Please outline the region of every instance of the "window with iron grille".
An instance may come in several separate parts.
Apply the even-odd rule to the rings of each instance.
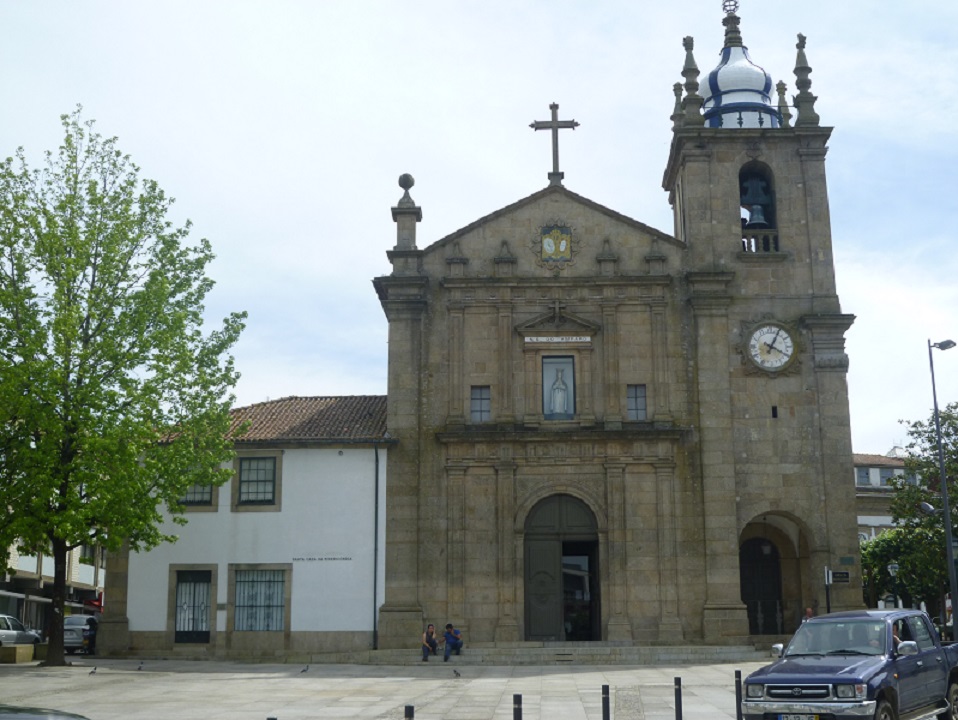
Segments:
[[[646,385],[627,385],[627,420],[647,420],[647,410]]]
[[[212,485],[206,484],[194,484],[189,487],[181,500],[182,504],[187,505],[212,505],[213,489]]]
[[[276,462],[275,458],[242,458],[240,462],[239,493],[238,504],[255,504],[266,505],[275,503],[275,474]]]
[[[491,390],[490,386],[472,386],[471,390],[470,409],[470,418],[472,422],[486,422],[491,420]]]
[[[234,629],[238,631],[281,631],[285,629],[285,570],[235,570]]]

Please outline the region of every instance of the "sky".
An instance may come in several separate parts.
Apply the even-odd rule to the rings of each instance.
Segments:
[[[704,74],[716,65],[723,42],[722,0],[676,0],[656,4],[623,0],[259,0],[0,0],[0,157],[23,147],[34,166],[63,139],[59,117],[82,104],[84,113],[176,201],[171,218],[193,223],[192,238],[209,238],[218,257],[208,271],[217,284],[205,307],[211,325],[233,311],[248,311],[248,326],[236,348],[238,406],[293,395],[386,394],[387,324],[370,280],[391,271],[385,254],[396,242],[390,209],[403,194],[396,181],[405,172],[417,179],[411,194],[423,212],[417,240],[421,247],[546,186],[552,158],[549,134],[530,130],[531,121],[549,119],[549,103],[560,103],[560,117],[581,123],[560,139],[561,166],[568,189],[666,232],[673,232],[671,210],[661,184],[671,138],[672,88],[684,64],[683,36],[694,36],[696,62]],[[838,287],[843,311],[857,316],[847,336],[853,451],[882,454],[908,438],[901,420],[928,419],[933,405],[927,343],[958,337],[958,234],[953,217],[958,204],[958,100],[953,79],[958,63],[958,3],[926,0],[894,5],[873,0],[740,1],[741,30],[752,59],[794,92],[795,35],[804,33],[821,123],[834,128],[826,161]],[[958,355],[934,351],[939,405],[958,401]]]

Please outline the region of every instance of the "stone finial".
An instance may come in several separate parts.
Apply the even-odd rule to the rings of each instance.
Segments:
[[[413,176],[407,173],[400,176],[398,184],[405,192],[396,207],[392,207],[392,216],[397,225],[397,242],[394,249],[399,250],[416,250],[416,224],[422,220],[422,209],[415,204],[409,193],[415,182]]]
[[[787,100],[786,94],[787,86],[783,81],[779,81],[776,85],[776,88],[778,96],[778,108],[781,118],[781,127],[786,128],[790,127],[791,114]]]
[[[793,98],[797,116],[795,123],[795,127],[808,126],[816,126],[820,125],[820,118],[813,108],[817,98],[810,92],[811,80],[809,76],[812,70],[808,63],[805,53],[806,37],[799,32],[796,47],[798,52],[794,72],[796,79],[796,86],[800,92]]]
[[[682,101],[683,87],[681,83],[675,83],[673,86],[673,91],[675,98],[675,103],[672,115],[670,117],[673,124],[673,129],[682,128],[684,115],[682,109]]]
[[[686,58],[682,72],[685,82],[686,97],[683,103],[684,117],[684,125],[691,126],[701,126],[705,123],[701,110],[705,100],[698,93],[699,84],[698,79],[699,71],[693,55],[694,39],[690,36],[686,36],[683,40],[683,46],[686,51]]]

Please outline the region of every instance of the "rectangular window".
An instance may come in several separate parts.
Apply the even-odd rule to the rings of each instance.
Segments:
[[[284,631],[285,597],[285,570],[235,570],[235,581],[234,629],[238,631]]]
[[[546,420],[562,420],[573,419],[575,414],[575,391],[574,358],[570,357],[543,357],[542,362],[542,378],[543,414]]]
[[[870,469],[866,467],[858,467],[856,470],[856,486],[868,486],[871,484],[870,477]]]
[[[627,385],[627,419],[634,421],[647,420],[646,388],[646,385]]]
[[[893,468],[880,468],[879,473],[879,485],[883,487],[889,486],[891,479],[895,477],[895,472]]]
[[[240,462],[239,493],[238,504],[265,505],[273,504],[275,499],[275,471],[276,463],[275,458],[242,458]]]
[[[211,593],[211,571],[176,571],[175,623],[174,643],[210,643]]]
[[[489,386],[472,386],[471,390],[470,407],[470,418],[471,422],[487,422],[491,420],[491,390]]]
[[[206,485],[194,484],[188,488],[181,501],[183,505],[189,505],[193,506],[200,505],[211,505],[213,501],[213,485]]]

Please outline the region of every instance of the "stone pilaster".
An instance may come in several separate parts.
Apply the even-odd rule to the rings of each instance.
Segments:
[[[101,655],[125,655],[130,650],[130,639],[128,607],[129,559],[130,550],[128,544],[124,543],[120,550],[108,553],[107,560],[106,578],[104,588],[104,611],[98,628],[97,649]]]
[[[608,541],[609,557],[608,571],[611,599],[609,606],[611,614],[607,624],[607,641],[629,641],[633,639],[627,599],[628,555],[626,514],[625,465],[618,463],[607,463],[605,467],[606,475],[606,499],[608,510]]]
[[[516,544],[515,521],[516,508],[515,485],[516,464],[510,460],[499,463],[495,466],[497,484],[496,493],[499,516],[498,529],[498,552],[499,616],[495,634],[495,642],[515,642],[520,640],[517,601],[517,583],[521,582],[516,565]]]
[[[684,631],[679,617],[678,594],[676,515],[677,511],[675,470],[674,465],[658,463],[655,467],[659,557],[659,597],[660,615],[658,633],[658,642],[675,644],[684,638]]]
[[[855,488],[848,479],[854,472],[851,441],[847,381],[848,359],[846,354],[844,334],[856,319],[851,314],[805,316],[801,318],[801,324],[811,335],[818,415],[821,419],[820,432],[821,460],[817,472],[822,484],[818,494],[821,499],[820,511],[827,536],[821,540],[826,556],[818,562],[822,567],[827,564],[831,570],[850,571],[850,582],[831,586],[832,611],[862,608],[860,553],[856,526],[847,523],[847,508],[855,505]]]
[[[700,460],[705,537],[706,599],[703,611],[703,635],[707,643],[742,641],[749,635],[746,607],[741,600],[738,555],[738,526],[736,502],[735,464],[732,426],[728,339],[730,335],[728,309],[731,302],[727,289],[734,277],[734,273],[689,273],[688,277],[695,323],[695,348],[696,386],[700,440]]]
[[[422,218],[421,210],[408,194],[414,182],[410,175],[402,175],[399,182],[405,193],[391,213],[397,224],[397,245],[386,254],[393,267],[391,276],[375,278],[374,285],[389,323],[388,400],[387,429],[397,442],[387,459],[386,539],[385,600],[379,615],[379,645],[382,650],[415,646],[422,631],[423,611],[419,594],[422,511],[420,500],[420,438],[423,314],[425,310],[428,280],[422,273],[422,251],[416,248],[416,225]]]

